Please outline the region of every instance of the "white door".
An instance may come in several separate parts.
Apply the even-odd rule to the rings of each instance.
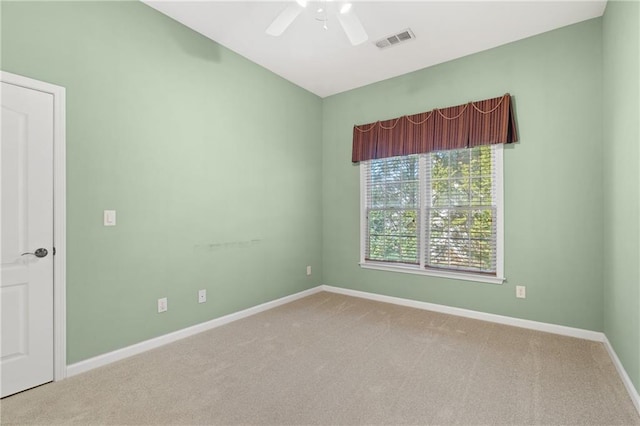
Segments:
[[[0,95],[2,100],[1,145],[1,236],[0,324],[1,330],[0,363],[0,393],[3,397],[53,380],[53,143],[53,95],[2,82]]]

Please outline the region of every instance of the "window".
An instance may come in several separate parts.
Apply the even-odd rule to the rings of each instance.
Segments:
[[[361,195],[362,199],[361,218],[361,265],[366,268],[379,269],[495,283],[503,282],[502,249],[502,144],[457,150],[439,151],[426,154],[392,157],[361,162]]]

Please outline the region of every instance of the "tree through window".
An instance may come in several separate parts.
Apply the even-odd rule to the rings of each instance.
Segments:
[[[497,160],[497,150],[501,156],[502,146],[484,145],[467,149],[432,152],[428,154],[403,156],[371,160],[363,163],[363,237],[363,263],[382,263],[409,266],[423,270],[439,270],[499,275],[498,231],[501,214],[502,162]]]

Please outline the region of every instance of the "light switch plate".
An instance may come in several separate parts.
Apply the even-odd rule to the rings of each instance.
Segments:
[[[103,219],[104,226],[116,226],[116,211],[114,210],[104,210]]]

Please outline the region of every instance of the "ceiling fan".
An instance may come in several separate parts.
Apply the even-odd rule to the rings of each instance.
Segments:
[[[335,14],[352,45],[359,45],[367,40],[368,36],[360,21],[353,11],[351,3],[342,3],[338,10],[331,0],[324,0],[316,10],[316,19],[323,22],[323,28],[327,30],[327,24],[329,13]],[[273,36],[280,36],[303,11],[307,7],[309,2],[306,0],[295,0],[280,13],[269,26],[266,30],[267,34]]]

